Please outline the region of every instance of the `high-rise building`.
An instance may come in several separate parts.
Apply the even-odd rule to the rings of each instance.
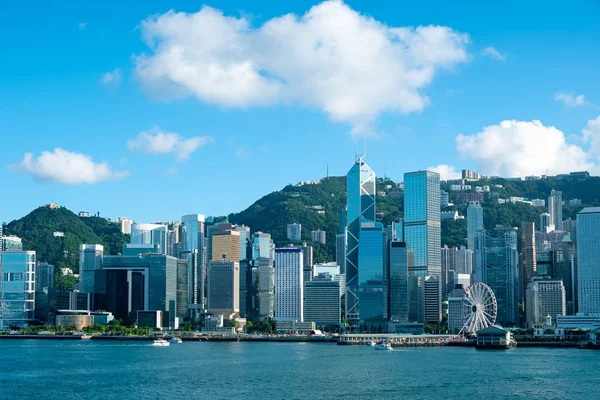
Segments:
[[[176,317],[183,319],[189,318],[189,310],[188,306],[189,300],[189,264],[187,259],[177,259],[177,274],[176,297]]]
[[[552,223],[552,218],[550,214],[548,213],[544,213],[540,214],[540,231],[546,233],[548,233],[555,230],[555,228],[553,224]]]
[[[548,212],[551,216],[551,223],[555,228],[557,230],[563,230],[562,224],[563,226],[562,215],[562,191],[552,190],[550,195],[548,199]]]
[[[5,252],[18,251],[23,251],[22,241],[20,237],[14,236],[0,236],[0,250]]]
[[[174,326],[175,319],[177,312],[177,259],[173,257],[159,254],[148,254],[137,256],[104,256],[101,272],[105,275],[105,287],[100,291],[105,294],[99,297],[103,299],[102,309],[112,312],[115,318],[122,319],[128,318],[136,320],[138,311],[159,311],[168,312],[170,326]]]
[[[457,248],[455,247],[450,248],[446,245],[441,248],[441,268],[442,288],[443,294],[448,293],[452,290],[454,286],[452,278],[455,272],[455,267]]]
[[[421,276],[441,276],[441,236],[440,213],[440,178],[438,173],[429,171],[418,171],[404,174],[405,189],[404,200],[404,224],[405,240],[409,249],[414,251],[414,265],[411,272]]]
[[[565,289],[566,301],[566,311],[567,315],[575,315],[577,312],[577,280],[578,276],[577,267],[577,253],[575,245],[571,239],[571,235],[565,234],[561,242],[556,245],[552,251],[552,280],[562,280]]]
[[[311,231],[311,240],[313,243],[326,244],[326,232],[322,230],[317,230],[315,231]]]
[[[441,300],[442,296],[441,279],[441,235],[440,212],[440,177],[438,173],[429,171],[419,171],[404,174],[404,236],[408,249],[412,251],[413,261],[409,273],[426,278],[421,283],[424,295],[420,297],[420,301],[425,302],[420,308],[423,312],[422,317],[429,322],[437,321],[441,315]],[[439,285],[438,293],[434,294],[434,284]],[[438,302],[437,306],[433,305],[434,300]]]
[[[425,298],[424,285],[425,277],[412,274],[409,273],[408,283],[409,285],[408,289],[409,295],[409,322],[424,322],[425,318]],[[409,257],[410,259],[410,252]]]
[[[197,321],[205,307],[206,258],[205,237],[205,217],[201,214],[189,214],[181,217],[180,257],[188,261],[188,302],[187,306],[190,311],[190,317]]]
[[[257,271],[258,281],[257,280],[258,306],[258,315],[261,321],[274,318],[275,314],[274,301],[275,303],[275,271],[273,266],[274,260],[270,258],[265,258],[261,257],[254,261],[254,267]]]
[[[475,246],[475,242],[476,236],[478,231],[483,231],[484,227],[483,220],[483,209],[478,201],[473,201],[468,204],[467,210],[467,249],[474,250]]]
[[[246,318],[248,313],[247,305],[248,289],[248,274],[251,269],[251,245],[250,247],[251,235],[250,228],[246,226],[242,225],[240,226],[233,226],[235,231],[239,232],[239,237],[240,247],[239,252],[240,256],[239,275],[239,286],[240,290],[239,297],[239,311],[240,317]]]
[[[168,230],[166,225],[158,224],[131,224],[131,235],[130,244],[140,244],[149,245],[155,244],[159,246],[160,254],[167,255],[167,232]]]
[[[131,234],[131,230],[133,222],[132,220],[125,218],[121,218],[119,222],[120,222],[121,226],[121,233],[126,234]]]
[[[346,240],[345,233],[341,233],[336,235],[336,257],[335,262],[339,265],[341,273],[345,273],[345,264],[346,244]]]
[[[497,302],[497,322],[508,327],[519,323],[518,303],[520,295],[518,266],[519,262],[517,247],[517,228],[496,227],[494,236],[488,235],[484,232],[480,232],[477,237],[475,254],[476,264],[476,281],[485,283],[491,288],[495,295]]]
[[[213,314],[221,314],[227,319],[231,319],[239,314],[239,261],[224,260],[213,260],[208,263],[207,270],[207,311]]]
[[[473,268],[474,252],[472,249],[468,249],[462,246],[455,252],[455,257],[454,268],[456,273],[460,274],[464,274],[473,275]]]
[[[577,234],[576,227],[576,220],[571,220],[573,219],[569,218],[564,221],[563,222],[563,229],[568,233],[569,233],[571,239],[576,246],[577,243],[577,237],[576,232]]]
[[[366,162],[365,156],[357,156],[354,164],[347,175],[347,195],[346,248],[345,270],[346,284],[345,309],[348,322],[353,325],[360,321],[359,288],[359,244],[361,229],[361,223],[367,221],[375,222],[376,210],[376,178],[375,173]]]
[[[526,302],[525,306],[528,326],[532,327],[534,324],[538,324],[543,322],[548,315],[555,319],[557,315],[563,316],[566,315],[566,295],[562,280],[539,280],[535,279],[528,284],[527,291]]]
[[[600,314],[600,207],[587,207],[577,214],[577,265],[578,301],[577,312],[585,314]]]
[[[304,263],[302,249],[297,247],[291,247],[287,248],[279,248],[275,250],[275,318],[279,321],[295,321],[304,322],[304,317],[303,303],[304,295],[303,267]]]
[[[521,298],[525,299],[525,304],[529,301],[527,298],[527,292],[526,290],[533,277],[536,275],[538,270],[537,265],[537,258],[535,242],[535,224],[532,222],[523,222],[521,225],[521,250],[522,248],[521,257]],[[530,316],[525,316],[529,320]]]
[[[35,300],[35,275],[36,255],[36,251],[4,251],[0,253],[0,270],[1,274],[0,278],[1,282],[0,291],[0,329],[7,329],[12,326],[21,327],[27,327],[29,323],[34,320]]]
[[[389,253],[390,276],[389,281],[389,309],[389,318],[391,321],[408,322],[408,309],[409,305],[408,290],[408,254],[405,242],[394,240],[390,242]]]
[[[461,330],[464,326],[463,311],[463,297],[465,293],[465,289],[461,286],[456,286],[450,293],[448,299],[448,330],[451,332],[457,332]]]
[[[387,313],[385,310],[386,301],[384,299],[385,294],[384,285],[384,265],[383,226],[380,222],[364,221],[361,224],[358,254],[358,266],[359,264],[358,277],[359,284],[358,291],[360,320],[382,319]]]
[[[312,270],[314,264],[313,261],[313,247],[305,242],[304,244],[303,242],[302,250],[304,254],[303,258],[305,267],[309,267]]]
[[[305,282],[304,293],[304,320],[307,322],[315,322],[317,326],[323,326],[331,324],[339,324],[341,321],[341,309],[340,286],[340,282],[335,280],[330,274],[324,273],[317,275],[311,282]]]
[[[102,245],[94,244],[81,244],[80,249],[79,276],[79,288],[81,292],[90,293],[92,294],[97,293],[96,286],[96,278],[103,265],[103,257],[104,249]],[[92,298],[92,308],[95,310],[94,298]]]
[[[221,260],[225,258],[231,261],[239,262],[240,258],[240,233],[234,230],[228,230],[224,231],[219,231],[212,234],[212,248],[211,261]]]
[[[299,242],[302,240],[301,237],[301,231],[302,229],[301,224],[297,223],[287,224],[287,239],[293,242]]]
[[[55,266],[46,262],[42,262],[37,266],[36,271],[36,275],[35,279],[36,285],[35,291],[38,292],[47,291],[54,287],[54,278]]]
[[[424,280],[424,320],[425,322],[437,324],[441,321],[442,314],[441,305],[442,300],[440,288],[441,284],[439,280],[439,275],[434,276],[426,276]]]

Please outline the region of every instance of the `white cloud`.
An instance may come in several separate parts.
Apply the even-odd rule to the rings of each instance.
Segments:
[[[590,153],[594,156],[600,158],[600,116],[596,117],[598,118],[592,120],[588,120],[587,124],[583,131],[583,140],[590,144]]]
[[[297,103],[323,110],[333,120],[352,124],[355,132],[364,132],[371,121],[383,112],[408,113],[421,110],[429,103],[422,90],[432,82],[437,70],[450,68],[469,60],[466,48],[470,37],[444,26],[390,27],[366,15],[361,15],[339,0],[321,2],[300,17],[290,14],[268,20],[262,26],[254,28],[246,17],[227,17],[219,10],[204,6],[197,13],[171,12],[145,19],[141,24],[142,36],[152,52],[135,57],[137,75],[148,90],[162,97],[193,95],[207,102],[233,107],[246,107],[284,102]]]
[[[178,134],[173,132],[163,132],[157,129],[153,129],[152,131],[139,133],[136,139],[127,141],[127,146],[129,150],[143,152],[153,154],[165,154],[174,153],[179,161],[187,160],[191,154],[199,148],[214,141],[210,136],[201,136],[189,138],[184,138]]]
[[[595,170],[598,166],[582,148],[567,141],[564,133],[555,127],[543,125],[539,120],[529,121],[504,120],[499,124],[485,127],[482,131],[473,135],[459,135],[456,139],[457,150],[464,157],[475,161],[477,165],[477,170],[487,175],[497,175],[505,177],[520,177],[529,175],[556,174],[582,170]]]
[[[438,164],[440,165],[428,167],[427,170],[436,172],[440,174],[440,180],[448,180],[457,179],[461,178],[461,172],[456,170],[454,166],[449,165],[445,164]]]
[[[80,184],[92,184],[104,181],[117,180],[124,178],[130,174],[126,171],[112,171],[111,167],[105,162],[95,163],[90,156],[84,154],[66,151],[60,148],[55,148],[53,152],[45,151],[35,160],[33,153],[25,153],[23,160],[18,164],[14,164],[8,167],[13,171],[26,173],[32,175],[35,180],[42,182],[50,182],[75,185]]]
[[[585,105],[587,103],[583,94],[579,95],[575,95],[572,93],[559,92],[555,94],[554,99],[556,101],[561,102],[567,107],[576,107]]]
[[[501,54],[498,50],[491,46],[490,46],[483,49],[482,52],[483,55],[503,61],[506,59],[505,55]]]
[[[84,30],[85,30],[87,26],[87,22],[80,22],[78,25],[79,29],[83,31]]]
[[[109,87],[115,88],[119,87],[122,80],[123,75],[121,70],[117,67],[115,70],[108,72],[104,73],[101,77],[100,82],[104,85],[108,86]]]

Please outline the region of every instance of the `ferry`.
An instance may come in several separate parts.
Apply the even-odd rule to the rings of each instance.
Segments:
[[[161,338],[160,338],[153,341],[152,346],[157,347],[166,347],[170,346],[170,342],[167,341]]]
[[[393,350],[393,349],[390,343],[381,343],[375,347],[375,350],[385,350],[390,351],[388,350]]]

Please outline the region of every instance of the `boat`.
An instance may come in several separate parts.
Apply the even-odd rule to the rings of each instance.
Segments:
[[[369,342],[369,346],[373,347],[377,346],[377,343],[376,342],[372,340],[372,341]]]
[[[170,346],[170,342],[165,340],[161,338],[160,338],[153,341],[152,346],[157,347],[166,347]]]
[[[381,343],[375,347],[375,350],[393,350],[393,349],[390,343]]]
[[[171,343],[175,344],[179,344],[183,343],[182,339],[181,339],[177,337],[172,337],[170,340]]]

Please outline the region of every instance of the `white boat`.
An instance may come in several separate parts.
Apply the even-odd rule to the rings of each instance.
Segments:
[[[381,343],[375,347],[375,350],[393,350],[393,349],[390,343]]]
[[[170,342],[167,341],[161,338],[160,338],[153,341],[152,346],[157,347],[166,347],[170,346]]]
[[[179,344],[183,343],[182,339],[181,339],[177,337],[172,337],[170,340],[171,343],[175,344]]]
[[[374,341],[370,341],[369,344],[369,346],[374,347],[378,344]]]

